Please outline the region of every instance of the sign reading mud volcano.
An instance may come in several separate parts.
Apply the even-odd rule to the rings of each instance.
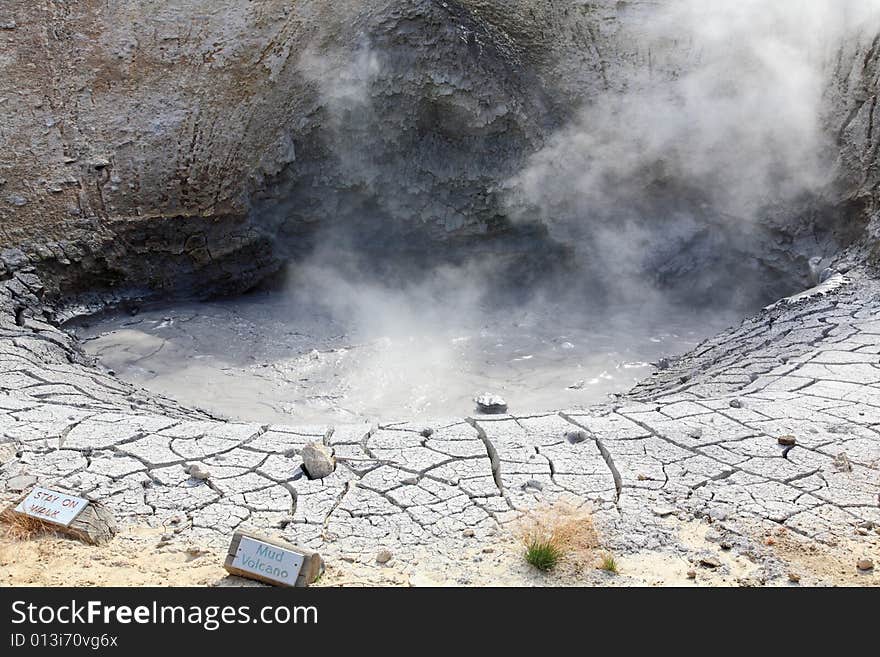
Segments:
[[[15,509],[16,512],[36,518],[40,520],[68,527],[84,509],[88,506],[89,502],[85,499],[43,488],[35,487],[18,505]]]
[[[236,532],[230,545],[227,558],[224,566],[229,573],[278,585],[292,587],[304,587],[314,582],[323,569],[323,562],[319,554],[285,542],[261,536],[252,536],[240,532]]]

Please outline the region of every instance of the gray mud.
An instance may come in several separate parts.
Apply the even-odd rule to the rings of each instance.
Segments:
[[[602,401],[610,394],[624,392],[655,370],[651,362],[685,352],[732,322],[728,315],[673,312],[659,318],[653,308],[648,318],[637,305],[584,319],[585,312],[547,305],[538,308],[484,311],[471,318],[458,309],[410,307],[386,321],[365,321],[362,313],[345,313],[309,299],[274,292],[254,294],[228,301],[186,304],[94,318],[72,328],[90,354],[123,380],[219,415],[242,420],[307,423],[371,420],[382,418],[429,419],[473,413],[475,396],[487,390],[504,396],[512,412],[520,413],[579,407]]]

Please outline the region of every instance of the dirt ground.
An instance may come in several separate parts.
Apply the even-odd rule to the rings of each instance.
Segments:
[[[760,566],[747,555],[721,550],[708,537],[711,528],[701,522],[680,523],[678,538],[687,551],[647,551],[615,556],[619,572],[615,574],[598,569],[605,551],[600,548],[564,559],[554,571],[542,574],[524,561],[522,542],[512,533],[500,536],[493,545],[480,544],[458,554],[441,557],[426,550],[422,557],[404,562],[393,559],[384,565],[330,559],[318,586],[733,586],[752,585]],[[258,583],[228,575],[223,568],[224,551],[162,544],[162,530],[134,526],[123,529],[109,544],[92,547],[57,534],[44,532],[22,537],[0,531],[0,586],[250,586]],[[835,546],[806,544],[785,532],[766,537],[768,547],[801,580],[792,583],[784,572],[764,585],[779,586],[835,585],[840,586],[880,586],[878,570],[861,573],[855,566],[854,546],[842,544]],[[721,566],[708,568],[695,565],[688,555],[709,551],[716,555]],[[880,564],[880,539],[867,549],[861,544],[858,556],[868,556]]]

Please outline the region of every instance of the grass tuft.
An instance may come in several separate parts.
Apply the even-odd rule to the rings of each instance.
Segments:
[[[527,545],[525,556],[527,562],[539,570],[544,571],[549,571],[553,569],[564,555],[562,550],[550,540],[543,540],[535,539]]]
[[[592,550],[599,544],[591,513],[584,505],[577,507],[565,502],[558,502],[553,505],[538,508],[519,519],[517,531],[525,548],[524,556],[527,562],[539,570],[546,572],[556,567],[561,561],[565,561],[576,568],[592,560]]]
[[[606,553],[603,557],[601,562],[599,566],[599,569],[615,574],[619,574],[619,568],[614,557],[610,553]]]

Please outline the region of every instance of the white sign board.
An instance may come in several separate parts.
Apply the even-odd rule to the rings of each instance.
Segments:
[[[299,554],[274,545],[262,542],[243,535],[240,540],[232,566],[238,569],[266,578],[294,586],[305,559],[304,555]]]
[[[15,511],[38,519],[67,527],[88,505],[88,500],[63,493],[39,487],[34,487],[16,508]]]

